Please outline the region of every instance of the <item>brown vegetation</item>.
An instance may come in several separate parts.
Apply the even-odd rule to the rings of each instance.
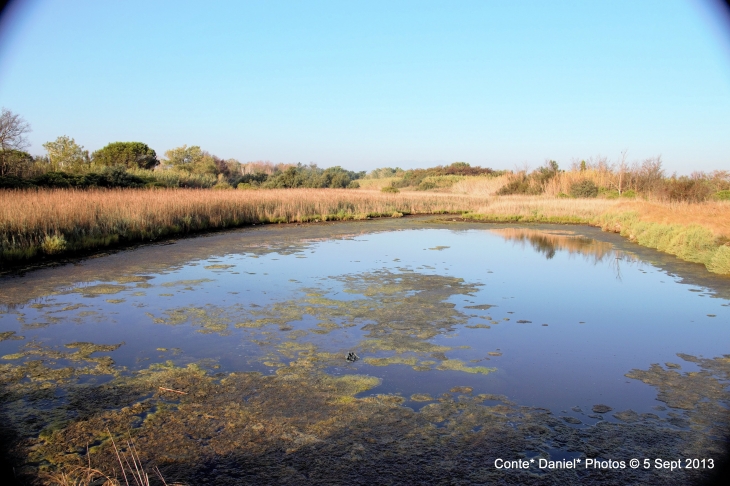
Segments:
[[[726,201],[696,203],[597,198],[590,199],[556,198],[545,196],[483,196],[482,188],[474,184],[474,194],[414,191],[387,193],[375,190],[293,189],[243,191],[214,191],[194,189],[149,190],[137,189],[90,190],[0,190],[0,261],[25,260],[41,254],[51,255],[105,247],[125,242],[152,241],[163,237],[261,223],[283,223],[359,219],[417,214],[461,213],[465,218],[487,221],[534,222],[590,224],[617,232],[642,245],[662,250],[687,260],[705,264],[714,273],[730,273],[730,203]]]
[[[212,191],[189,189],[151,191],[130,189],[111,190],[92,190],[0,191],[0,247],[3,259],[22,259],[34,256],[40,251],[50,254],[111,245],[119,240],[136,241],[154,240],[164,236],[261,223],[306,222],[320,220],[366,219],[370,217],[391,216],[395,213],[409,214],[465,211],[469,209],[471,197],[435,197],[429,194],[413,194],[407,195],[331,190],[304,189],[259,191]]]

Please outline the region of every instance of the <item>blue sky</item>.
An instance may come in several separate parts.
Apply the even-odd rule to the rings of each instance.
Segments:
[[[460,161],[496,168],[535,167],[552,158],[566,168],[572,159],[603,155],[615,161],[624,149],[632,161],[660,154],[669,172],[689,173],[695,170],[730,169],[730,22],[711,0],[611,1],[253,1],[19,0],[0,23],[0,104],[24,117],[32,126],[30,153],[42,154],[42,143],[66,134],[91,151],[114,141],[143,141],[160,153],[182,144],[197,145],[223,158],[340,165],[358,171],[384,166],[419,167]]]

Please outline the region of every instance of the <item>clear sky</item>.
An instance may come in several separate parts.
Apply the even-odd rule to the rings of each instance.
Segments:
[[[730,169],[730,21],[712,0],[604,1],[348,1],[18,0],[0,24],[0,104],[25,118],[32,126],[30,153],[43,154],[42,143],[67,134],[91,152],[113,141],[143,141],[159,153],[183,144],[197,145],[223,158],[341,165],[354,171],[385,166],[418,167],[462,161],[495,168],[535,167],[552,158],[566,168],[572,159],[603,155],[615,161],[625,149],[631,162],[660,154],[669,172],[689,173],[695,170]]]

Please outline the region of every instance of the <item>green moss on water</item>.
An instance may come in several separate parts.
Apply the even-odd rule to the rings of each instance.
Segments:
[[[3,332],[0,332],[0,342],[8,340],[21,340],[26,339],[24,338],[26,337],[17,335],[15,331],[7,331]]]
[[[253,483],[292,482],[345,482],[354,475],[372,482],[405,474],[411,482],[451,481],[456,467],[466,482],[498,482],[504,475],[490,466],[475,468],[474,464],[488,464],[495,456],[521,457],[522,451],[569,450],[591,457],[620,451],[633,457],[688,456],[720,453],[722,441],[710,441],[694,427],[703,424],[691,410],[686,416],[671,415],[666,421],[653,414],[620,413],[621,423],[602,422],[596,426],[578,429],[547,411],[519,406],[497,395],[473,394],[471,387],[454,387],[437,399],[423,392],[410,396],[412,402],[429,402],[418,412],[404,406],[404,398],[396,395],[373,395],[357,398],[379,384],[378,378],[354,374],[333,377],[316,367],[317,357],[301,356],[293,362],[279,366],[275,374],[265,376],[258,373],[210,374],[196,364],[180,367],[169,361],[129,375],[120,375],[104,385],[66,387],[66,405],[47,413],[35,406],[54,396],[53,390],[39,388],[6,402],[5,412],[15,419],[41,418],[42,423],[24,430],[23,442],[16,446],[17,457],[21,458],[17,472],[29,479],[40,473],[39,464],[48,472],[68,471],[91,460],[93,467],[112,472],[118,461],[108,433],[122,446],[132,439],[144,465],[157,465],[165,477],[198,485],[216,468],[216,484],[240,484],[242,473]],[[540,484],[600,484],[604,476],[577,476],[574,470],[562,469],[545,472],[539,479]],[[681,476],[639,469],[634,479],[643,483],[683,484],[700,473],[693,470]],[[700,362],[711,373],[724,373],[727,365],[714,359]],[[528,484],[533,479],[529,472],[515,470],[510,473],[517,482]],[[292,342],[289,349],[316,354],[315,348]],[[83,349],[99,349],[84,343],[71,343]],[[683,423],[693,426],[680,429],[669,425]],[[299,472],[306,463],[307,478]]]
[[[443,361],[435,368],[441,370],[460,371],[468,373],[488,374],[497,370],[496,368],[489,368],[480,366],[470,367],[466,365],[463,361],[456,359],[448,359]]]
[[[209,282],[213,282],[213,280],[205,278],[200,279],[194,279],[173,281],[160,284],[161,287],[179,287],[177,286],[187,287],[198,286]]]
[[[172,309],[166,312],[161,317],[157,317],[149,313],[145,314],[151,318],[154,323],[176,326],[188,323],[197,329],[197,332],[204,333],[216,333],[222,335],[230,335],[230,330],[231,320],[228,310],[211,306],[203,307],[187,307]]]
[[[363,361],[368,364],[374,366],[387,366],[395,364],[403,364],[407,365],[414,366],[418,363],[418,359],[416,357],[412,357],[392,356],[393,357],[381,358],[365,358]]]
[[[215,264],[213,265],[209,265],[204,267],[205,269],[210,270],[223,270],[227,269],[232,268],[236,265],[219,264]]]
[[[149,280],[151,280],[155,277],[144,275],[126,275],[124,276],[116,277],[114,280],[115,282],[120,284],[137,283],[145,283]]]
[[[123,285],[107,284],[100,284],[96,285],[76,288],[72,291],[83,294],[86,297],[92,297],[100,295],[106,295],[115,294],[123,291],[129,288]]]

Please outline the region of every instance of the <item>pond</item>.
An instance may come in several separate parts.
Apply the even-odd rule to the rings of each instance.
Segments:
[[[710,471],[628,467],[631,458],[720,458],[728,428],[730,364],[730,279],[595,229],[581,226],[483,224],[428,217],[345,223],[255,227],[147,246],[0,279],[0,370],[3,390],[2,413],[19,445],[15,456],[29,478],[88,462],[111,471],[116,459],[108,436],[134,441],[146,463],[157,465],[166,477],[192,482],[302,484],[370,480],[482,483],[509,477],[522,483],[639,481],[683,484]],[[497,468],[498,460],[527,460],[527,467]]]

